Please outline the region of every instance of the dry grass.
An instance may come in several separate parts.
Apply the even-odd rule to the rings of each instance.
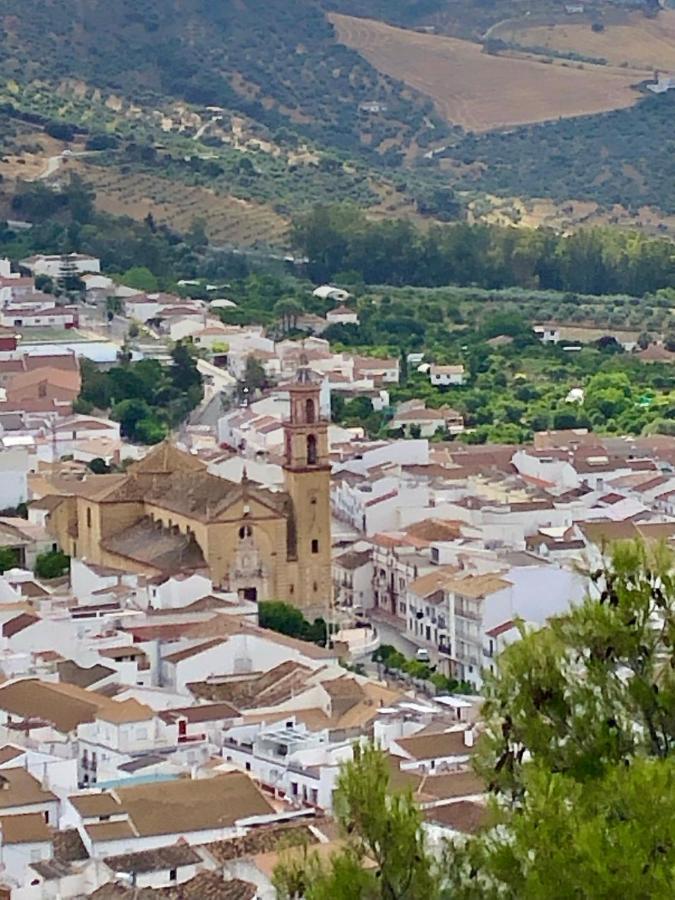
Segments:
[[[180,231],[188,230],[194,219],[202,219],[212,243],[233,243],[249,246],[257,243],[282,244],[290,223],[269,207],[217,193],[204,187],[189,186],[164,178],[143,173],[123,174],[116,168],[103,168],[79,162],[78,167],[83,177],[95,188],[97,207],[115,215],[128,215],[141,221],[150,211],[158,223],[166,223]]]
[[[330,14],[340,41],[357,50],[380,71],[405,82],[431,98],[442,116],[448,121],[474,131],[482,131],[507,126],[600,112],[632,105],[640,96],[630,87],[640,79],[636,73],[604,67],[558,61],[548,64],[534,57],[494,56],[483,53],[480,46],[472,42],[443,36],[422,34],[390,26],[380,22],[335,14]]]
[[[608,24],[603,32],[593,32],[589,23],[564,23],[529,27],[525,24],[505,25],[499,32],[499,38],[526,46],[544,47],[561,52],[575,52],[588,57],[606,59],[611,65],[619,66],[625,62],[629,66],[650,72],[656,69],[675,70],[675,10],[660,12],[657,18],[650,19],[637,12],[626,17],[626,21],[618,24]]]
[[[42,132],[20,134],[15,143],[19,145],[34,146],[43,148],[37,152],[20,152],[7,154],[0,159],[0,174],[3,178],[30,181],[39,178],[46,169],[48,158],[60,154],[68,144],[54,139]]]

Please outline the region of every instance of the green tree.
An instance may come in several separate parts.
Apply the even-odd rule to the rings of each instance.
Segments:
[[[106,474],[110,473],[111,469],[104,459],[99,457],[96,457],[88,462],[87,466],[92,473],[97,474]]]
[[[69,569],[70,559],[67,555],[60,551],[49,551],[37,556],[34,569],[35,573],[38,577],[48,579],[60,577],[66,573]]]
[[[279,601],[266,601],[258,603],[258,614],[260,626],[294,637],[301,637],[306,625],[306,621],[302,613],[298,608]]]
[[[528,767],[524,781],[526,793],[517,815],[494,807],[494,827],[455,851],[447,868],[446,898],[454,900],[481,900],[486,897],[512,898],[516,900],[568,900],[572,898],[662,898],[672,896],[673,826],[675,819],[675,769],[671,760],[650,760],[638,758],[626,766],[612,766],[595,781],[581,783],[569,776],[541,769],[537,764]]]
[[[17,565],[17,556],[16,552],[13,548],[2,546],[0,549],[0,574],[1,574]]]
[[[152,418],[152,412],[148,404],[143,399],[131,398],[116,403],[111,412],[111,418],[120,423],[120,429],[122,436],[126,437],[132,440],[138,439],[136,430],[139,423],[143,420],[147,420]]]
[[[302,306],[298,301],[293,298],[281,298],[274,306],[275,315],[281,320],[282,332],[287,333],[297,326],[297,321],[304,311]]]
[[[583,783],[603,775],[609,766],[629,763],[637,754],[663,758],[671,755],[675,746],[675,587],[672,553],[662,546],[650,549],[638,542],[616,545],[608,562],[591,574],[592,596],[563,617],[552,619],[548,627],[525,635],[502,654],[497,674],[486,677],[484,714],[487,726],[482,765],[487,778],[516,805],[523,794],[522,774],[527,758],[549,771],[565,774]]]
[[[159,284],[157,278],[147,266],[137,265],[128,269],[121,275],[121,280],[124,285],[147,293],[153,293],[159,291]]]
[[[344,765],[339,775],[334,798],[335,815],[343,836],[345,847],[333,856],[328,863],[320,861],[317,855],[310,853],[302,866],[281,862],[274,874],[274,882],[280,900],[302,897],[306,900],[419,900],[432,900],[440,896],[440,878],[434,858],[427,848],[421,826],[421,815],[409,793],[392,792],[386,755],[372,745],[354,745],[354,760]]]
[[[195,356],[188,344],[183,341],[178,341],[173,348],[171,352],[172,363],[171,368],[171,378],[175,387],[182,391],[188,391],[192,388],[201,388],[202,383],[202,379],[197,367]]]

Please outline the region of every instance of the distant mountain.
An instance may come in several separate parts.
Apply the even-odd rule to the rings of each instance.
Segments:
[[[220,106],[239,111],[273,129],[289,125],[326,145],[345,148],[364,147],[394,156],[429,127],[430,102],[377,71],[358,54],[337,43],[325,12],[333,9],[363,15],[386,15],[398,21],[408,21],[439,6],[439,0],[200,0],[4,0],[0,8],[0,75],[22,82],[40,80],[54,83],[70,77],[142,101],[159,97],[181,98],[199,105]]]

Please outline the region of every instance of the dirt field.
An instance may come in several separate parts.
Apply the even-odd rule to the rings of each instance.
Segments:
[[[504,40],[531,47],[544,47],[561,52],[575,52],[588,57],[605,59],[611,64],[617,66],[623,64],[652,71],[656,69],[675,70],[675,10],[660,11],[656,18],[650,19],[637,12],[627,16],[625,24],[608,24],[602,32],[597,33],[592,30],[590,23],[562,23],[548,26],[506,25],[498,30],[497,35]]]
[[[449,121],[474,131],[479,131],[550,119],[596,113],[632,105],[640,96],[630,86],[642,79],[635,73],[604,67],[558,61],[548,64],[533,58],[513,58],[484,54],[480,45],[467,41],[443,36],[422,34],[390,26],[380,22],[335,14],[330,14],[340,41],[357,50],[381,72],[401,80],[432,98],[439,112]]]
[[[114,168],[92,166],[80,161],[77,165],[83,177],[96,190],[96,206],[114,215],[128,215],[140,220],[150,212],[158,223],[170,224],[180,231],[187,230],[195,218],[202,219],[210,239],[215,243],[235,243],[249,246],[256,243],[281,244],[288,228],[288,222],[268,207],[227,196],[223,196],[201,187],[192,187],[155,176],[140,173],[124,175]]]

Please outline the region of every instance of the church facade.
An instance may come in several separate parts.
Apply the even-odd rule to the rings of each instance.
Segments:
[[[282,600],[304,609],[321,610],[331,605],[331,555],[330,472],[327,422],[320,416],[319,389],[308,368],[302,367],[290,387],[290,415],[285,424],[284,491],[267,490],[244,478],[237,484],[210,474],[200,460],[164,442],[122,475],[92,475],[64,490],[63,481],[53,493],[59,498],[49,514],[47,526],[65,553],[96,564],[151,576],[182,571],[208,570],[215,586],[254,600]]]

